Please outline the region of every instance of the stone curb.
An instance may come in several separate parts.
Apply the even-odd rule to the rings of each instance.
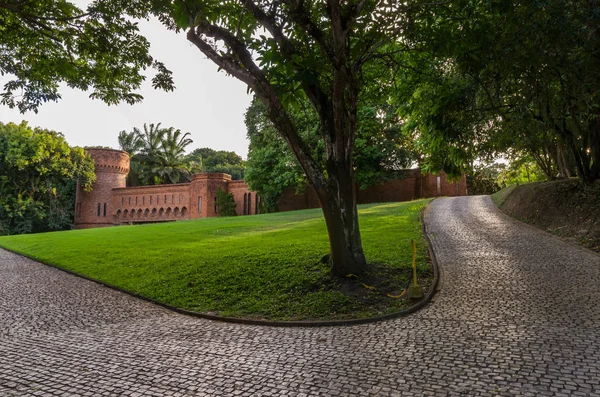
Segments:
[[[185,315],[215,321],[248,325],[253,325],[277,327],[314,327],[337,326],[346,326],[366,324],[408,316],[426,306],[432,299],[438,290],[438,285],[440,272],[431,241],[427,233],[424,221],[424,213],[429,207],[430,202],[422,211],[420,215],[423,233],[428,246],[428,251],[431,259],[434,276],[431,286],[426,296],[419,302],[405,310],[376,317],[358,319],[319,321],[275,321],[226,317],[191,311],[174,307],[169,305],[121,288],[57,266],[3,247],[1,248],[20,256],[81,278],[159,306],[174,312]]]

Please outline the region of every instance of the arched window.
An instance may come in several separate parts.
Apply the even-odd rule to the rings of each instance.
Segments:
[[[174,194],[172,194],[172,204],[174,204]]]
[[[252,197],[251,193],[248,193],[248,207],[247,212],[250,216],[252,213]]]
[[[187,216],[187,209],[184,205],[184,207],[182,207],[181,213],[182,217],[183,217]]]
[[[150,204],[153,204],[153,196],[149,196]]]
[[[246,215],[247,213],[247,193],[244,194],[243,209],[243,215]]]
[[[179,197],[179,204],[181,204],[182,200],[182,195],[180,192]]]

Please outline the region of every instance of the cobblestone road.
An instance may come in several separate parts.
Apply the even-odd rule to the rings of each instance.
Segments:
[[[442,289],[432,304],[410,317],[368,325],[336,328],[275,328],[226,324],[181,316],[114,291],[0,250],[0,396],[58,395],[199,396],[465,396],[477,395],[528,396],[600,396],[600,257],[568,245],[497,213],[488,197],[463,197],[434,200],[425,218],[443,271]]]

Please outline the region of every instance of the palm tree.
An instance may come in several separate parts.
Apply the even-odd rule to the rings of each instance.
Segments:
[[[161,128],[160,123],[154,124],[144,124],[143,132],[136,128],[131,132],[122,131],[119,135],[119,145],[121,149],[128,152],[131,157],[131,169],[128,178],[128,186],[145,185],[153,185],[157,183],[178,183],[182,181],[189,180],[190,172],[185,160],[185,148],[191,144],[190,133],[183,134],[180,129],[168,128]]]
[[[160,165],[160,158],[162,150],[162,146],[165,130],[160,128],[160,123],[155,124],[151,122],[149,125],[145,123],[143,129],[143,133],[138,129],[134,127],[134,132],[142,142],[142,145],[137,156],[137,160],[142,165],[141,170],[141,178],[149,185],[153,185],[159,182],[160,178],[155,169]]]
[[[127,152],[131,156],[137,155],[145,143],[140,139],[139,132],[134,127],[134,131],[128,133],[124,130],[119,133],[118,139],[120,150]]]
[[[141,149],[144,145],[143,141],[140,137],[138,130],[134,128],[134,131],[128,133],[124,130],[119,133],[118,140],[120,149],[126,152],[130,155],[130,170],[127,176],[127,181],[126,179],[127,186],[136,186],[140,184],[141,173],[142,171],[142,166],[139,161],[138,157]]]
[[[164,130],[161,148],[161,153],[159,157],[159,165],[155,170],[163,183],[178,183],[189,179],[190,173],[185,160],[185,149],[193,142],[189,137],[190,133],[182,134],[181,130],[171,127]]]

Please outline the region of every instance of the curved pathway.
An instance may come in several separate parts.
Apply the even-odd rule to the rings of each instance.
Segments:
[[[600,395],[600,256],[567,244],[498,213],[488,197],[463,197],[434,200],[427,211],[426,222],[442,271],[442,290],[428,307],[409,317],[373,324],[348,327],[308,328],[276,328],[220,323],[183,316],[7,252],[0,250],[0,396],[58,395],[201,396],[432,396],[461,395],[577,396]]]

